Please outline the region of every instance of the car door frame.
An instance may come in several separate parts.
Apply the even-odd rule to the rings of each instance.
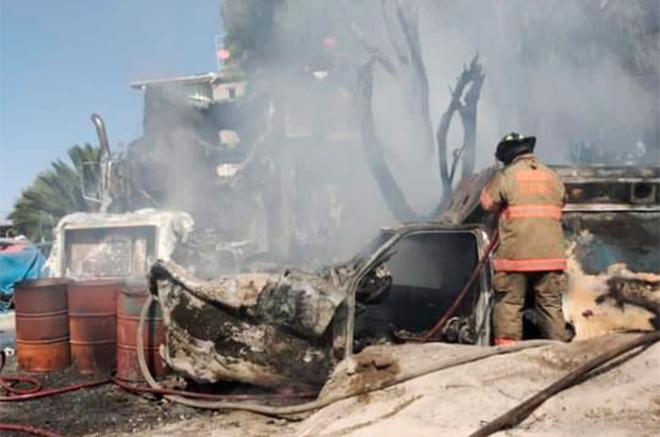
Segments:
[[[380,245],[353,276],[347,286],[347,296],[346,301],[347,315],[344,330],[344,358],[348,357],[353,354],[353,349],[356,307],[356,293],[358,285],[368,272],[378,264],[382,257],[386,255],[391,248],[404,238],[414,235],[436,233],[470,233],[474,235],[477,245],[477,253],[482,257],[485,248],[489,242],[489,237],[481,225],[475,224],[449,225],[438,223],[423,223],[419,224],[406,224],[387,229],[392,235]],[[481,345],[489,345],[491,334],[491,317],[493,298],[493,291],[491,286],[492,268],[489,261],[486,267],[481,273],[479,278],[480,290],[475,308],[476,324],[479,328],[476,344]]]

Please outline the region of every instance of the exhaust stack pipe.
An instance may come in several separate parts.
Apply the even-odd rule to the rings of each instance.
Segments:
[[[99,140],[99,143],[101,151],[101,160],[103,163],[104,159],[110,159],[111,155],[105,124],[103,120],[99,114],[93,113],[91,116],[91,120],[95,126]]]
[[[112,197],[110,192],[111,180],[111,153],[108,140],[107,133],[104,122],[100,115],[94,113],[90,116],[92,121],[95,126],[99,140],[100,152],[100,165],[99,192],[100,212],[107,212],[112,202]]]

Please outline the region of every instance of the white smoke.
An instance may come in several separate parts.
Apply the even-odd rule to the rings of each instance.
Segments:
[[[622,55],[628,45],[612,36],[622,34],[615,19],[620,14],[633,26],[645,19],[640,13],[650,0],[609,1],[605,0],[510,0],[421,0],[409,3],[418,9],[423,56],[430,85],[429,98],[434,131],[449,101],[448,86],[453,86],[464,65],[478,52],[487,76],[478,108],[477,165],[480,169],[491,164],[496,141],[511,130],[537,136],[537,154],[549,163],[567,163],[571,146],[577,143],[587,144],[619,157],[643,142],[646,149],[656,150],[659,145],[650,143],[660,130],[658,118],[657,41],[642,54],[651,60],[650,80],[634,76]],[[363,32],[366,39],[392,57],[392,48],[380,13],[381,1],[292,1],[284,1],[276,15],[276,35],[270,42],[273,56],[256,60],[250,68],[251,94],[265,93],[275,102],[276,114],[292,132],[301,120],[312,126],[355,128],[357,124],[351,101],[355,67],[369,56],[360,44],[346,32],[352,20]],[[285,240],[300,235],[312,239],[321,236],[336,246],[322,261],[349,256],[382,226],[397,223],[384,202],[357,138],[342,142],[319,141],[312,131],[306,143],[284,136],[270,138],[269,153],[279,149],[272,161],[275,170],[262,177],[279,186],[262,192],[267,218],[279,224],[269,229],[271,240],[274,233],[283,232]],[[378,133],[386,150],[386,159],[412,207],[420,214],[428,214],[439,201],[442,191],[435,157],[430,160],[416,143],[402,82],[377,69],[375,78],[373,107]],[[307,49],[316,43],[321,54],[324,36],[336,37],[335,57],[328,72],[313,72],[325,63]],[[449,137],[450,148],[462,146],[462,128],[456,115]],[[318,91],[324,86],[336,88],[334,94]]]

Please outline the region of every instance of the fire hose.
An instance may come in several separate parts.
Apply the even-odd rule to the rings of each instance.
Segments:
[[[527,349],[553,344],[554,341],[540,340],[526,342],[511,346],[502,346],[480,349],[471,355],[452,359],[442,362],[430,362],[410,373],[401,372],[392,380],[383,380],[382,384],[376,384],[369,386],[361,386],[347,393],[331,394],[324,398],[296,405],[282,406],[273,406],[251,402],[233,402],[225,400],[213,400],[193,399],[177,394],[165,394],[164,397],[170,401],[197,408],[216,410],[243,410],[270,416],[283,417],[315,410],[345,399],[351,398],[375,391],[387,388],[431,373],[469,363],[497,355],[516,352]],[[153,295],[149,295],[141,310],[137,332],[137,353],[138,363],[144,379],[153,390],[163,391],[163,387],[154,379],[147,365],[144,351],[143,334],[145,322],[149,309],[155,299]]]
[[[339,401],[383,389],[435,372],[473,362],[497,355],[516,352],[527,349],[553,344],[555,342],[540,340],[527,342],[512,346],[500,346],[477,351],[473,355],[452,359],[439,363],[430,363],[412,372],[399,374],[395,379],[368,387],[362,387],[347,393],[330,395],[322,399],[290,406],[276,406],[236,401],[268,398],[262,395],[216,395],[188,392],[163,388],[153,378],[146,363],[142,338],[146,316],[154,298],[150,294],[142,309],[138,326],[137,341],[138,365],[150,388],[134,386],[119,380],[113,379],[116,384],[125,390],[161,394],[171,401],[198,408],[215,409],[243,410],[273,416],[285,416],[315,410]],[[634,348],[660,340],[660,331],[636,338],[632,341],[598,356],[521,405],[478,432],[473,436],[485,436],[493,432],[493,426],[513,426],[525,417],[522,412],[527,414],[552,395],[578,382],[584,374],[598,367],[604,363]],[[38,380],[32,378],[33,387],[26,389],[12,389],[19,401],[53,395],[91,386],[104,384],[109,380],[95,381],[57,389],[38,391],[41,386]],[[50,437],[58,434],[28,426],[13,424],[0,424],[0,429],[19,431]],[[284,395],[275,395],[270,398],[302,397],[300,393],[296,396]],[[8,377],[3,377],[4,384],[11,384]],[[21,377],[20,382],[27,381]]]
[[[259,399],[296,399],[314,397],[316,392],[283,393],[273,394],[230,394],[222,395],[202,393],[173,389],[161,388],[157,389],[130,384],[115,377],[111,378],[80,383],[58,388],[44,389],[41,382],[37,378],[29,376],[16,375],[14,376],[0,376],[0,388],[4,389],[9,395],[0,397],[0,402],[19,402],[57,395],[87,388],[97,387],[111,382],[127,391],[135,393],[148,393],[162,395],[179,395],[194,399],[209,400],[224,400],[241,401]],[[0,351],[0,373],[6,362],[4,352]],[[28,388],[17,388],[16,384],[28,384]]]
[[[22,395],[31,394],[39,391],[43,387],[40,381],[34,377],[17,375],[15,376],[2,376],[0,373],[0,386],[6,392],[11,395]],[[0,372],[1,373],[6,363],[6,355],[4,350],[0,350]],[[16,388],[15,385],[21,383],[30,385],[28,388]],[[0,400],[4,399],[0,396]]]
[[[0,396],[0,402],[13,402],[29,400],[61,394],[86,388],[94,387],[109,383],[110,379],[97,380],[80,383],[67,386],[49,389],[43,389],[41,382],[36,377],[19,375],[11,376],[4,376],[0,375],[0,388],[4,390],[9,395],[5,396]],[[4,351],[0,351],[0,373],[4,367],[6,360]],[[16,384],[28,384],[28,388],[17,388]]]
[[[443,315],[435,324],[419,341],[423,343],[428,341],[432,337],[440,330],[441,330],[449,319],[457,309],[486,265],[490,257],[499,241],[499,230],[496,228],[489,242],[484,251],[483,255],[464,286],[461,290],[452,304]]]
[[[9,376],[4,376],[0,375],[0,388],[6,392],[7,396],[0,396],[0,402],[16,402],[29,400],[52,396],[86,388],[94,387],[108,383],[110,380],[103,380],[87,382],[58,388],[44,390],[41,382],[35,377],[19,375]],[[19,432],[46,437],[59,437],[60,434],[47,430],[27,425],[8,423],[0,423],[0,430]],[[0,351],[0,374],[6,363],[6,357],[4,351]],[[18,388],[17,384],[28,384],[27,388]]]
[[[47,437],[61,437],[61,434],[46,430],[30,426],[17,424],[0,423],[0,430],[9,431],[20,432],[38,436]]]
[[[267,394],[214,394],[194,392],[177,389],[144,387],[131,384],[113,377],[113,382],[121,388],[127,391],[137,393],[148,393],[162,395],[179,395],[187,398],[194,399],[216,401],[222,400],[233,401],[242,401],[260,399],[296,399],[314,397],[316,392],[281,393]]]
[[[548,399],[561,391],[583,382],[590,372],[600,367],[614,359],[636,348],[650,345],[660,340],[660,331],[653,332],[641,335],[623,344],[613,347],[594,357],[560,379],[490,422],[473,433],[468,437],[486,437],[496,432],[513,427],[519,424]]]
[[[266,415],[280,417],[307,412],[325,407],[336,402],[393,386],[435,372],[488,358],[496,355],[505,354],[557,343],[549,340],[534,340],[510,346],[498,346],[476,351],[474,355],[450,359],[440,363],[429,363],[410,373],[399,373],[394,379],[367,387],[363,386],[346,393],[331,394],[325,398],[290,406],[272,406],[254,403],[203,400],[186,398],[178,395],[164,395],[169,400],[196,408],[211,409],[243,410]],[[469,437],[485,437],[499,430],[517,425],[536,408],[553,395],[584,380],[586,374],[617,357],[638,347],[652,344],[660,339],[660,330],[637,337],[629,342],[606,351],[595,357],[544,390],[488,424]],[[153,390],[162,390],[161,386],[154,380],[148,368],[145,358],[142,337],[146,316],[154,298],[151,294],[142,308],[137,333],[137,352],[139,366],[145,379]]]

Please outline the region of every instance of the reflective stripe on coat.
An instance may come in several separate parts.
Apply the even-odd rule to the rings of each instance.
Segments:
[[[481,192],[480,201],[483,208],[500,214],[499,227],[500,243],[494,255],[493,266],[495,271],[508,271],[513,272],[566,270],[566,262],[563,232],[561,226],[561,219],[565,190],[562,180],[553,170],[541,163],[531,154],[526,154],[516,158],[511,164],[495,175]]]

